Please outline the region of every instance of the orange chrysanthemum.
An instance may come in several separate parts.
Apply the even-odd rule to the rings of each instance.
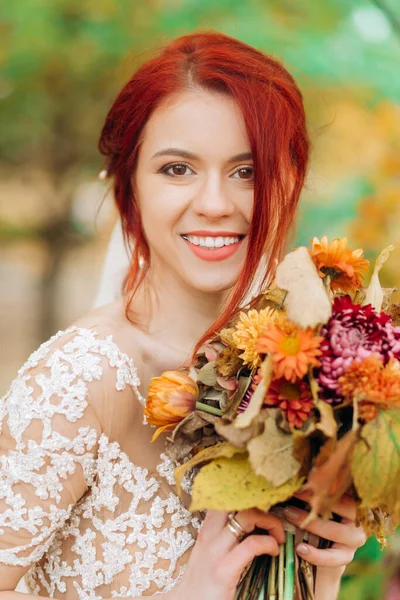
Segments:
[[[260,354],[256,347],[257,341],[265,332],[268,326],[279,318],[279,313],[273,309],[268,307],[260,310],[251,309],[247,312],[240,312],[239,319],[232,337],[234,343],[239,350],[243,350],[243,353],[239,355],[245,365],[250,365],[251,369],[260,366],[261,362]]]
[[[342,394],[346,400],[350,401],[354,398],[359,399],[359,415],[363,420],[368,421],[373,420],[377,416],[379,408],[386,409],[392,406],[400,407],[400,365],[398,361],[392,359],[386,366],[378,356],[374,355],[361,361],[355,360],[339,380],[340,389]]]
[[[362,249],[353,250],[346,248],[347,238],[335,238],[330,245],[326,236],[320,239],[314,237],[312,241],[312,247],[310,253],[317,267],[322,278],[329,276],[331,281],[331,287],[333,291],[347,293],[352,293],[357,289],[362,288],[363,271],[367,271],[370,263],[364,258]]]
[[[311,328],[302,329],[290,322],[286,321],[276,325],[269,326],[265,334],[259,338],[256,347],[259,353],[264,354],[272,354],[275,378],[279,378],[283,377],[287,380],[293,383],[298,379],[302,379],[305,375],[310,367],[319,366],[320,364],[317,357],[321,355],[320,345],[323,340],[321,336],[316,336]]]
[[[313,401],[311,391],[309,386],[304,380],[297,380],[294,384],[283,378],[272,381],[265,398],[264,404],[268,406],[277,406],[282,409],[290,426],[294,428],[301,428],[304,422],[308,419],[313,408]]]
[[[152,438],[153,442],[164,431],[169,431],[173,430],[178,422],[195,410],[196,402],[198,395],[198,389],[197,385],[193,379],[183,373],[176,371],[166,371],[160,376],[151,379],[144,413],[149,423],[158,427]]]

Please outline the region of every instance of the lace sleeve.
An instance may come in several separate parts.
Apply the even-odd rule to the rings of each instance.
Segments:
[[[75,503],[84,495],[94,479],[99,436],[103,433],[100,416],[103,381],[104,360],[111,365],[113,356],[110,340],[96,340],[93,332],[73,329],[53,337],[40,347],[20,370],[9,391],[0,401],[0,581],[4,572],[6,580],[9,572],[4,565],[19,567],[18,571],[41,559],[49,547],[57,531],[67,520]],[[117,376],[123,381],[124,370],[117,369]]]

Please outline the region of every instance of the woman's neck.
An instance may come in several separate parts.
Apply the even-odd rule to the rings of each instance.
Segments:
[[[221,313],[229,292],[224,291],[212,293],[199,291],[188,286],[174,274],[153,272],[148,274],[144,283],[138,291],[133,300],[132,309],[150,337],[163,348],[180,349],[183,356],[187,356],[204,333]]]

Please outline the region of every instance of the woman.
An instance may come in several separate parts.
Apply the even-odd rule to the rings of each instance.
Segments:
[[[1,404],[2,483],[0,501],[0,597],[9,600],[18,595],[13,588],[24,573],[31,592],[41,596],[84,600],[117,597],[139,598],[159,593],[171,600],[231,600],[243,569],[258,554],[276,555],[285,535],[279,518],[257,510],[240,512],[235,519],[223,512],[209,512],[201,528],[198,517],[189,513],[174,493],[173,466],[163,453],[163,438],[151,444],[152,428],[142,421],[144,397],[150,378],[187,360],[194,347],[227,321],[242,303],[259,268],[266,280],[283,251],[304,181],[308,157],[308,142],[301,94],[291,76],[277,61],[238,41],[219,34],[196,34],[175,40],[162,54],[143,65],[122,90],[108,114],[100,140],[125,233],[134,248],[123,300],[93,310],[67,331],[58,333],[29,358]],[[355,507],[348,499],[334,508],[344,523],[311,523],[309,530],[336,542],[331,550],[320,550],[304,544],[297,551],[318,567],[317,600],[335,598],[343,569],[365,537],[354,525]],[[288,512],[288,519],[299,524],[303,515]],[[265,535],[251,535],[256,526],[265,530]]]

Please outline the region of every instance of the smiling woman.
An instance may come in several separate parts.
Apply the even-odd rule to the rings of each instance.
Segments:
[[[292,77],[278,61],[238,41],[218,33],[185,36],[172,42],[161,54],[143,65],[123,88],[107,115],[100,140],[125,235],[133,250],[122,298],[88,313],[66,331],[59,332],[31,356],[1,402],[0,431],[1,488],[0,493],[0,599],[13,600],[20,596],[12,591],[23,574],[32,596],[82,600],[117,597],[137,598],[156,594],[170,600],[233,600],[237,583],[246,565],[258,554],[277,554],[285,535],[279,518],[254,509],[237,515],[236,530],[225,512],[209,512],[200,532],[200,516],[189,513],[175,494],[173,466],[164,453],[163,434],[151,445],[152,427],[143,420],[144,397],[150,379],[185,362],[192,351],[237,312],[258,272],[264,280],[273,275],[276,260],[283,253],[307,170],[308,142],[302,96]],[[324,566],[320,599],[334,599],[343,565],[349,561],[355,535],[351,525],[342,524],[331,533],[339,548],[310,553],[310,562]],[[193,391],[183,380],[173,403],[165,401],[165,382],[161,382],[154,401],[161,421],[165,410],[181,416],[193,400]],[[353,507],[347,507],[346,519],[354,521]],[[266,530],[263,535],[251,535],[256,527]]]

